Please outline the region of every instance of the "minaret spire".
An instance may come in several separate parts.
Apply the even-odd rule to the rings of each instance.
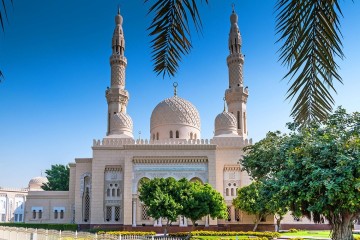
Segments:
[[[129,94],[127,90],[125,90],[125,72],[127,64],[127,60],[124,54],[125,50],[125,40],[122,26],[123,20],[122,16],[120,14],[120,9],[118,6],[117,14],[115,17],[115,26],[112,38],[112,53],[110,57],[111,75],[111,86],[106,91],[106,95],[108,106],[108,122],[107,135],[111,134],[110,133],[110,129],[116,130],[117,125],[113,122],[115,118],[112,117],[120,113],[126,114],[126,109],[128,102],[129,98]]]
[[[240,136],[247,138],[246,109],[246,105],[248,96],[248,88],[244,88],[243,81],[243,72],[244,56],[241,51],[242,44],[242,40],[238,24],[238,16],[235,11],[235,7],[233,3],[232,8],[232,13],[230,16],[230,21],[231,25],[230,29],[228,42],[229,54],[227,58],[227,62],[229,75],[229,88],[225,91],[225,96],[229,112],[233,113],[237,120],[237,131]]]

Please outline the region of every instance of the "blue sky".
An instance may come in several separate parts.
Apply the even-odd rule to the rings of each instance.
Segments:
[[[14,0],[14,7],[9,6],[9,23],[5,25],[5,33],[0,33],[0,67],[6,78],[0,87],[0,187],[19,187],[26,186],[30,178],[38,175],[52,164],[73,162],[75,157],[91,157],[92,139],[100,139],[105,136],[107,107],[104,93],[110,81],[109,57],[111,53],[111,39],[114,26],[114,17],[119,3],[123,14],[126,45],[125,54],[128,60],[128,66],[126,72],[126,88],[130,94],[128,112],[133,120],[135,137],[149,138],[149,129],[151,112],[158,102],[173,95],[172,82],[179,82],[178,95],[192,102],[200,112],[202,128],[202,138],[212,138],[214,119],[222,110],[224,92],[228,85],[226,58],[228,54],[227,41],[230,25],[231,3],[235,2],[243,44],[242,51],[245,55],[244,80],[250,91],[247,108],[249,136],[258,142],[269,130],[285,130],[285,123],[291,120],[289,116],[291,105],[285,99],[287,80],[281,80],[286,71],[278,61],[275,27],[274,1],[256,0],[210,0],[210,5],[201,5],[200,10],[204,26],[202,34],[193,33],[192,42],[194,47],[190,55],[183,58],[179,72],[175,78],[162,78],[153,73],[147,28],[150,20],[147,14],[148,5],[139,0],[100,1],[70,0],[55,1],[41,0],[34,1]],[[349,111],[359,111],[360,105],[360,43],[360,4],[352,1],[341,1],[344,15],[342,22],[343,42],[346,59],[340,63],[340,73],[344,80],[344,85],[337,84],[336,105],[342,105]]]

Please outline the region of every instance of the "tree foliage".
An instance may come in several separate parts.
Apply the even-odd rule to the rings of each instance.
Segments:
[[[344,55],[342,47],[339,17],[342,13],[338,0],[278,0],[276,5],[277,13],[277,32],[279,35],[279,40],[282,44],[279,50],[282,63],[290,69],[284,78],[289,78],[290,86],[287,92],[287,99],[295,99],[291,114],[297,123],[308,123],[312,121],[320,121],[325,120],[332,110],[334,100],[331,94],[330,90],[336,92],[334,85],[334,80],[342,83],[342,79],[338,72],[338,65],[335,61],[336,57],[343,59]]]
[[[47,179],[48,179],[48,183],[45,183],[42,187],[43,190],[50,191],[68,191],[69,189],[69,177],[70,169],[68,165],[56,164],[55,165],[51,165],[51,169],[48,169],[45,171]]]
[[[280,168],[272,167],[267,169],[272,169],[271,178],[267,179],[266,184],[275,187],[278,193],[289,206],[295,215],[304,215],[318,223],[323,215],[327,218],[332,227],[332,239],[341,240],[353,239],[351,230],[353,221],[360,216],[360,113],[356,112],[349,115],[343,108],[338,108],[328,119],[321,124],[316,122],[303,127],[296,124],[288,124],[291,131],[283,140],[275,143],[279,145],[275,154],[282,164]],[[243,159],[251,162],[247,165],[252,167],[254,159],[250,158]],[[247,167],[250,175],[253,168],[256,176],[256,168]],[[262,163],[267,164],[268,159],[257,159]],[[265,156],[263,155],[249,152],[253,156]],[[264,148],[272,151],[275,148]],[[271,157],[271,152],[265,154]],[[253,148],[254,152],[260,148]]]
[[[209,184],[202,185],[199,181],[191,182],[187,181],[186,179],[182,179],[179,183],[180,183],[181,193],[181,203],[183,207],[180,214],[191,220],[194,226],[197,221],[204,217],[208,215],[213,218],[220,218],[222,219],[227,217],[226,206],[223,196],[217,191]]]
[[[143,181],[139,190],[139,198],[148,208],[147,212],[153,219],[166,218],[167,220],[167,224],[165,230],[165,235],[167,232],[167,228],[170,223],[177,220],[178,215],[182,215],[191,220],[194,227],[197,220],[209,215],[213,218],[224,218],[226,215],[226,206],[223,198],[220,193],[213,189],[211,185],[207,184],[203,185],[197,181],[191,182],[184,178],[178,181],[173,178],[155,178],[151,180]]]
[[[180,197],[179,185],[177,181],[173,178],[154,178],[153,180],[143,181],[139,190],[139,198],[148,208],[147,212],[149,216],[155,219],[163,218],[167,219],[167,222],[165,230],[165,235],[167,232],[167,228],[171,222],[176,221],[179,214],[179,212],[182,208]]]

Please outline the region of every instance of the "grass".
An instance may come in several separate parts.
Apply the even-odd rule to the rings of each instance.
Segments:
[[[238,240],[245,239],[249,239],[249,237],[247,236],[238,236],[236,239],[236,236],[198,236],[190,238],[193,240],[200,239],[204,239],[225,240],[240,239]]]
[[[285,233],[281,233],[281,236],[295,236],[302,237],[300,236],[307,237],[320,237],[329,238],[330,236],[330,231],[317,231],[303,230],[305,231],[300,231],[291,233],[289,232]]]

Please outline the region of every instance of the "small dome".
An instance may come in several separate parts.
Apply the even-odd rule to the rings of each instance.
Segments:
[[[154,109],[151,116],[150,131],[152,136],[159,135],[156,139],[160,140],[161,139],[175,138],[186,139],[200,138],[200,126],[201,126],[199,113],[195,106],[190,102],[175,95],[175,96],[166,99],[159,103]],[[173,131],[173,135],[169,134]],[[178,136],[175,132],[179,132]],[[156,137],[152,137],[153,139]]]
[[[237,24],[238,20],[238,15],[233,11],[230,17],[230,22],[233,24]]]
[[[122,134],[127,136],[133,138],[133,133],[132,135],[133,127],[133,123],[131,117],[127,114],[122,112],[118,112],[120,113],[113,114],[111,121],[110,127],[110,131],[109,135],[122,135]]]
[[[31,191],[43,190],[41,189],[43,188],[41,188],[43,184],[48,183],[48,179],[45,177],[34,177],[36,178],[32,178],[29,182],[28,186]]]
[[[234,115],[231,113],[225,111],[221,113],[217,115],[217,116],[215,119],[215,136],[221,135],[224,134],[233,134],[231,133],[237,134],[237,121]]]

